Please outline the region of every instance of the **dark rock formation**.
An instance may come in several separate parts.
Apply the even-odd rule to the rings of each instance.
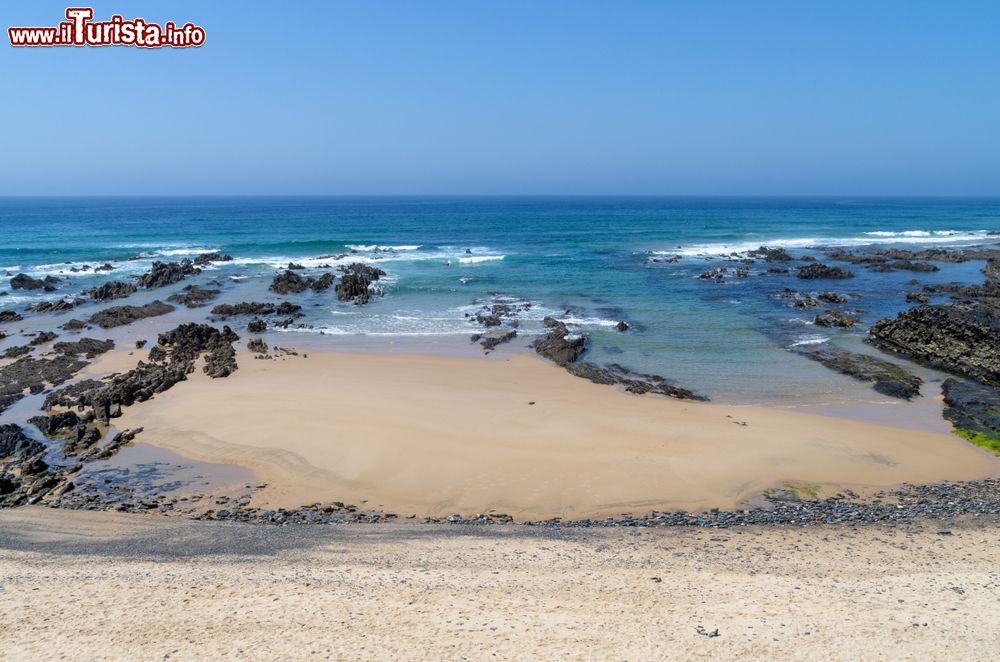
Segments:
[[[820,347],[822,348],[796,349],[796,353],[818,362],[831,369],[861,381],[872,382],[875,391],[888,396],[909,400],[918,395],[922,381],[919,377],[913,375],[897,365],[868,355],[853,353],[842,349]]]
[[[54,340],[59,336],[51,331],[42,331],[35,336],[29,343],[32,346],[37,346],[45,344]]]
[[[290,270],[286,270],[285,272],[275,275],[269,289],[279,294],[290,294],[303,292],[310,287],[310,280]]]
[[[53,301],[45,301],[39,302],[28,307],[29,312],[46,313],[57,313],[72,310],[78,302],[64,299]]]
[[[839,311],[827,310],[824,314],[814,316],[814,325],[827,328],[852,328],[857,321],[855,317]]]
[[[154,261],[150,270],[138,279],[138,286],[146,288],[158,288],[176,283],[188,276],[197,274],[202,272],[190,260],[185,259],[179,262],[166,263]]]
[[[599,384],[623,386],[626,391],[638,394],[653,393],[680,399],[705,401],[709,399],[687,389],[670,384],[665,378],[655,375],[636,373],[618,364],[611,364],[605,368],[589,362],[585,361],[565,366],[571,374]]]
[[[944,417],[953,423],[957,429],[985,434],[991,436],[1000,436],[1000,391],[988,386],[966,382],[951,378],[944,380],[942,390],[946,406]]]
[[[247,348],[249,352],[262,355],[267,354],[269,348],[266,342],[260,338],[254,338],[248,341]]]
[[[852,272],[836,267],[830,267],[824,264],[816,262],[798,269],[798,277],[802,279],[847,279],[855,276]]]
[[[833,304],[840,304],[845,303],[849,300],[846,296],[836,293],[824,291],[818,294],[816,298],[821,301]]]
[[[15,311],[9,310],[0,311],[0,323],[6,323],[18,321],[22,321],[23,317]]]
[[[906,301],[913,303],[926,304],[930,301],[928,295],[920,292],[906,292]]]
[[[80,340],[71,342],[57,342],[53,347],[54,351],[64,354],[75,355],[83,354],[87,359],[91,359],[97,356],[113,349],[116,344],[111,340],[99,340],[91,338],[81,338]]]
[[[22,358],[10,364],[0,367],[0,413],[22,398],[26,390],[34,394],[41,393],[48,385],[57,386],[72,378],[87,363],[75,357],[62,355],[54,358],[36,358],[30,357]]]
[[[0,356],[0,358],[6,359],[22,357],[32,353],[32,345],[22,345],[20,346],[13,346],[6,349]]]
[[[207,302],[216,297],[221,291],[217,289],[209,289],[201,288],[196,285],[188,285],[179,293],[174,294],[168,297],[167,300],[173,302],[182,304],[189,308],[195,308],[203,306]]]
[[[61,282],[60,279],[50,275],[42,279],[37,279],[20,272],[10,280],[10,286],[14,289],[34,290],[41,289],[48,292],[55,291],[57,285]]]
[[[274,304],[270,303],[245,302],[234,304],[220,304],[214,307],[210,312],[214,315],[224,317],[240,315],[267,315],[275,313],[276,309]]]
[[[9,458],[22,459],[43,452],[45,448],[44,444],[28,437],[17,424],[2,424],[0,428],[0,458]]]
[[[629,324],[623,320],[615,324],[615,329],[620,332],[626,332],[631,328]]]
[[[501,344],[508,342],[517,336],[517,331],[514,329],[509,329],[497,335],[491,335],[482,337],[480,345],[487,351],[491,351]]]
[[[373,287],[373,283],[377,281],[386,274],[383,270],[360,263],[354,263],[348,266],[339,268],[343,274],[340,281],[335,287],[338,300],[345,301],[352,301],[357,305],[362,305],[368,303],[371,297],[381,295],[381,290]]]
[[[44,408],[64,407],[82,409],[92,408],[94,417],[106,424],[120,412],[120,408],[144,401],[172,387],[194,371],[197,359],[205,354],[204,372],[214,378],[227,376],[238,368],[233,344],[238,338],[228,326],[220,330],[208,325],[191,323],[181,325],[159,336],[157,346],[150,350],[150,363],[141,362],[133,369],[125,373],[112,375],[103,381],[90,379],[75,383],[47,395]]]
[[[252,333],[262,333],[266,331],[267,325],[266,321],[257,319],[250,322],[247,327],[247,330]]]
[[[86,328],[86,323],[81,320],[77,319],[71,319],[60,327],[64,330],[69,331],[78,331]]]
[[[208,265],[214,262],[227,262],[233,260],[232,255],[224,254],[217,252],[212,252],[210,253],[205,253],[197,255],[194,260],[194,265],[200,267]]]
[[[172,306],[157,300],[143,306],[116,306],[105,309],[94,314],[89,319],[90,323],[96,324],[102,328],[107,329],[130,324],[140,319],[167,314],[176,309]]]
[[[126,283],[121,281],[110,281],[90,290],[87,293],[93,301],[103,301],[124,298],[137,291],[136,287],[130,283]]]
[[[584,335],[571,333],[565,324],[550,317],[546,317],[543,321],[546,327],[550,329],[549,333],[543,337],[534,341],[533,346],[537,353],[564,367],[576,361],[585,350],[587,346],[587,339]]]
[[[747,253],[748,256],[754,258],[762,258],[767,262],[789,262],[793,260],[792,256],[783,248],[769,248],[761,245],[758,249],[752,250]]]
[[[966,376],[984,383],[1000,387],[1000,316],[986,306],[968,306],[956,304],[923,305],[900,313],[896,318],[879,320],[869,331],[869,342],[884,350],[905,355],[911,359],[935,368]]]

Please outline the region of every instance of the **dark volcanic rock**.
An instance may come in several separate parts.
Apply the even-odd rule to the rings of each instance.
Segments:
[[[955,428],[1000,437],[1000,391],[988,386],[961,381],[953,378],[948,378],[943,382],[942,389],[946,406],[943,416],[954,424]]]
[[[852,328],[857,321],[855,317],[839,311],[827,310],[824,314],[815,316],[814,323],[817,326],[829,328],[835,327],[838,328]]]
[[[61,326],[62,329],[68,331],[77,331],[86,328],[86,323],[81,320],[76,319],[72,319],[67,322]]]
[[[493,335],[482,337],[480,345],[487,351],[491,351],[501,344],[508,342],[517,336],[517,331],[514,329],[509,329],[497,335]]]
[[[963,375],[984,383],[1000,387],[1000,318],[995,311],[983,306],[968,306],[956,304],[923,305],[900,313],[896,318],[879,320],[869,331],[869,341],[881,349],[901,354],[932,367]]]
[[[301,293],[310,287],[310,281],[298,274],[290,270],[286,270],[285,272],[275,275],[269,289],[279,294]]]
[[[247,348],[251,353],[260,354],[267,354],[269,348],[266,342],[260,338],[254,338],[248,341]]]
[[[217,289],[209,289],[201,288],[195,285],[188,285],[179,293],[174,294],[168,297],[167,300],[173,302],[182,304],[189,308],[196,308],[205,305],[205,303],[216,297],[221,291]]]
[[[31,345],[23,345],[19,346],[13,346],[6,349],[0,356],[0,357],[5,359],[22,357],[31,353],[32,349]]]
[[[217,252],[212,252],[210,253],[205,253],[197,255],[194,260],[194,265],[199,267],[208,265],[214,262],[227,262],[233,260],[232,255],[224,254]]]
[[[266,331],[267,325],[266,321],[258,319],[249,322],[247,326],[247,330],[252,333],[262,333]]]
[[[90,317],[89,321],[105,329],[126,325],[141,319],[167,314],[176,309],[172,306],[157,300],[143,306],[116,306],[105,309],[94,314]]]
[[[202,272],[190,260],[186,259],[179,262],[164,263],[157,261],[153,262],[150,270],[138,279],[138,286],[146,288],[158,288],[176,283],[188,276],[197,274]]]
[[[836,293],[824,291],[818,294],[816,298],[821,301],[833,304],[840,304],[845,303],[849,300],[846,296]]]
[[[76,355],[83,354],[86,358],[91,359],[97,356],[113,349],[116,344],[111,340],[99,340],[91,338],[81,338],[80,340],[71,342],[57,342],[53,347],[54,351],[64,354]]]
[[[182,361],[193,363],[201,353],[207,353],[203,371],[212,378],[226,377],[237,369],[235,350],[232,344],[240,339],[227,325],[221,330],[208,325],[191,323],[181,325],[170,331],[159,335],[157,345],[170,350],[170,359],[173,364]]]
[[[352,301],[359,306],[368,303],[371,297],[381,295],[381,290],[373,287],[373,283],[377,281],[386,274],[383,270],[360,263],[355,263],[339,269],[343,272],[340,282],[335,286],[337,298],[342,301]]]
[[[220,304],[214,307],[210,312],[214,315],[225,317],[239,315],[267,315],[275,313],[276,309],[274,304],[270,303],[246,302],[241,302],[236,304]]]
[[[799,278],[806,279],[846,279],[855,276],[852,272],[836,267],[830,267],[821,263],[813,263],[804,267],[800,267],[797,274]]]
[[[104,301],[124,298],[137,291],[136,287],[130,283],[126,283],[121,281],[110,281],[90,290],[87,293],[93,301]]]
[[[53,341],[59,336],[51,331],[41,331],[28,343],[33,346],[38,346]]]
[[[6,323],[18,321],[22,321],[23,317],[15,311],[9,310],[0,311],[0,323]]]
[[[333,274],[329,272],[325,272],[319,277],[311,281],[310,288],[317,293],[325,291],[333,285],[335,279]]]
[[[617,385],[623,386],[626,391],[639,394],[654,393],[680,399],[705,401],[709,399],[687,389],[670,384],[665,378],[655,375],[636,373],[618,364],[611,364],[606,367],[599,366],[590,362],[585,361],[565,366],[572,375],[587,379],[598,384]]]
[[[1000,281],[1000,257],[993,257],[988,260],[987,263],[982,270],[983,272],[989,280]]]
[[[914,303],[926,304],[930,301],[928,295],[920,292],[906,292],[906,301]]]
[[[588,342],[584,335],[570,333],[565,324],[550,317],[546,317],[543,322],[550,330],[548,334],[534,342],[533,346],[537,353],[564,367],[570,363],[575,362],[585,350]]]
[[[759,258],[763,258],[767,262],[789,262],[793,260],[792,256],[783,248],[769,248],[761,245],[758,249],[752,250],[747,253],[748,257]]]
[[[57,313],[72,310],[77,302],[65,299],[61,299],[56,301],[43,301],[29,306],[28,310],[32,312],[43,313]]]
[[[197,359],[205,354],[204,372],[213,378],[227,376],[238,368],[233,344],[238,338],[228,326],[220,330],[208,325],[191,323],[181,325],[159,336],[157,345],[150,350],[150,363],[141,362],[133,369],[125,373],[112,375],[103,381],[90,379],[75,383],[47,395],[44,408],[62,407],[84,409],[91,406],[96,419],[106,423],[124,407],[146,400],[172,387],[194,371]]]
[[[276,314],[284,316],[292,315],[295,316],[301,316],[299,313],[301,306],[286,301],[279,304],[275,310]]]
[[[796,353],[816,361],[831,369],[861,381],[872,382],[874,390],[888,396],[909,400],[918,395],[923,380],[897,365],[868,355],[854,353],[835,348],[817,348],[815,349],[797,349]]]
[[[43,279],[37,279],[20,272],[19,274],[10,279],[10,286],[15,290],[20,289],[31,290],[42,289],[46,291],[54,291],[57,285],[61,282],[60,279],[53,276],[47,276]]]
[[[0,458],[24,458],[45,451],[45,445],[28,437],[17,424],[2,424],[0,428]]]
[[[631,327],[628,323],[622,320],[615,325],[615,329],[620,332],[624,332],[628,331]]]

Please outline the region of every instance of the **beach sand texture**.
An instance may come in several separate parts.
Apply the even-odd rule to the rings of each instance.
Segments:
[[[126,410],[117,427],[145,427],[140,439],[196,459],[247,466],[267,487],[256,492],[253,505],[275,509],[336,500],[406,515],[431,516],[501,512],[519,519],[560,516],[574,518],[656,510],[735,507],[753,494],[788,481],[829,486],[874,486],[982,478],[1000,470],[996,458],[952,435],[890,427],[859,421],[763,408],[679,401],[657,396],[638,396],[579,379],[533,356],[518,354],[491,360],[437,356],[312,352],[275,360],[258,360],[241,353],[238,371],[226,379],[210,380],[199,373],[170,391]],[[107,365],[122,366],[122,357],[111,355]]]
[[[838,527],[568,531],[514,526],[479,527],[418,524],[266,527],[188,521],[154,516],[67,512],[31,507],[0,513],[0,636],[5,660],[72,659],[185,660],[364,659],[405,660],[480,659],[667,660],[714,659],[807,660],[990,660],[1000,652],[996,523],[948,524],[948,536],[934,522],[896,527]]]

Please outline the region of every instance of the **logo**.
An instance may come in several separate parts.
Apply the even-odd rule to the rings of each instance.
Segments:
[[[179,27],[173,20],[160,25],[141,18],[127,20],[121,15],[112,15],[108,21],[93,21],[94,11],[89,7],[72,7],[65,10],[66,20],[53,27],[11,27],[7,30],[10,44],[15,47],[96,46],[129,46],[143,48],[181,48],[200,47],[205,43],[206,33],[204,28],[189,22]]]

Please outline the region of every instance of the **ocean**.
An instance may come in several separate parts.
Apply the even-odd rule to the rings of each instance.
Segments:
[[[760,404],[880,401],[871,389],[788,350],[801,345],[830,343],[874,353],[863,341],[868,325],[909,307],[904,293],[938,281],[982,282],[981,262],[939,263],[940,271],[879,273],[846,264],[857,276],[847,281],[802,281],[791,274],[768,274],[763,260],[750,265],[747,278],[699,279],[698,275],[716,266],[735,266],[722,258],[763,245],[786,248],[796,259],[809,254],[824,262],[823,248],[964,246],[1000,243],[1000,200],[963,199],[502,197],[498,198],[10,198],[0,199],[0,307],[20,311],[28,319],[14,327],[46,328],[110,304],[88,304],[62,316],[22,312],[31,303],[78,294],[101,283],[140,274],[155,260],[176,260],[215,250],[233,255],[233,261],[216,264],[175,286],[137,294],[119,304],[163,298],[189,284],[222,283],[222,301],[279,300],[266,289],[277,270],[294,261],[313,274],[356,261],[374,263],[388,273],[380,282],[385,295],[362,307],[337,301],[333,293],[295,295],[307,315],[282,333],[281,342],[337,349],[365,346],[421,351],[473,351],[469,336],[482,330],[470,316],[494,299],[531,305],[522,315],[515,346],[524,346],[541,331],[544,316],[556,316],[592,339],[587,359],[657,374],[718,401]],[[860,323],[848,331],[814,326],[815,310],[799,311],[775,295],[786,289],[848,293]],[[21,272],[37,277],[53,275],[63,279],[56,292],[11,290],[7,278]],[[110,262],[115,271],[95,274],[92,267]],[[183,312],[202,320],[210,308]],[[622,319],[632,327],[623,334],[614,328]],[[910,366],[932,381],[941,375]]]

